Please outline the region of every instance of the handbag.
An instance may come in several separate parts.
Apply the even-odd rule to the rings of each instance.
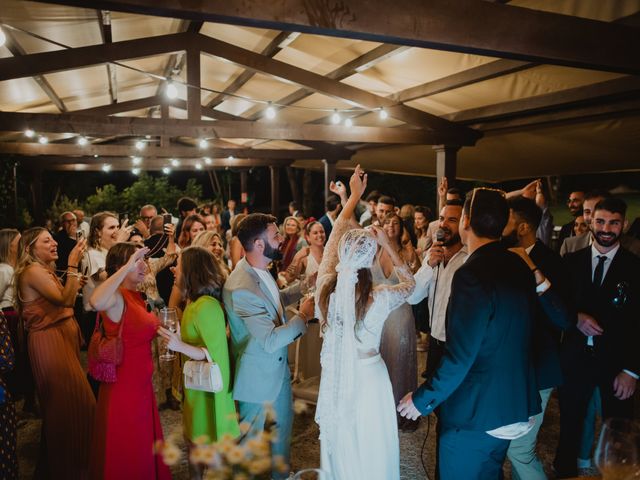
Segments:
[[[102,317],[98,312],[98,318],[88,348],[88,373],[96,380],[107,383],[114,383],[117,379],[116,369],[122,362],[123,354],[122,330],[124,322],[124,310],[117,336],[113,337],[107,337],[105,333]]]
[[[183,367],[184,387],[187,389],[203,391],[214,393],[221,392],[223,385],[221,371],[218,365],[211,358],[206,348],[202,348],[205,354],[206,360],[197,361],[193,360],[186,361]]]

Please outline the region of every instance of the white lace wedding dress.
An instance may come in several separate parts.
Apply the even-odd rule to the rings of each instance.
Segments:
[[[336,274],[336,266],[339,272],[336,290],[330,298],[321,357],[322,370],[316,418],[320,431],[322,470],[328,473],[331,480],[399,480],[399,445],[396,415],[396,407],[387,369],[379,353],[380,340],[383,326],[390,312],[403,303],[413,290],[415,283],[409,270],[405,267],[395,269],[400,282],[395,285],[378,285],[373,288],[373,300],[362,322],[355,323],[355,306],[341,305],[346,291],[355,286],[355,279],[347,280],[351,252],[338,242],[350,228],[348,222],[339,219],[335,224],[324,253],[318,276],[318,296],[324,282]],[[351,276],[363,264],[352,268]],[[374,239],[372,257],[375,252]]]

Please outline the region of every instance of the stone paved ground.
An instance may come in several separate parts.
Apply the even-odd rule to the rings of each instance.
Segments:
[[[401,478],[408,480],[422,480],[426,478],[421,459],[425,461],[430,479],[434,478],[435,434],[435,419],[431,416],[431,425],[423,418],[419,428],[414,432],[400,432],[401,466]],[[313,407],[305,413],[296,416],[292,436],[292,466],[295,471],[306,468],[319,466],[319,452],[318,429],[313,419]],[[18,433],[20,468],[20,478],[31,478],[37,457],[41,422],[36,419],[30,419],[22,423]],[[558,438],[559,415],[557,398],[552,396],[539,437],[538,451],[549,477],[553,478],[550,468]],[[181,416],[179,412],[164,409],[161,413],[164,435],[181,431]],[[181,462],[172,468],[173,477],[177,480],[188,479],[186,456],[183,455]],[[506,461],[505,470],[505,479],[511,479],[510,466]],[[425,354],[419,353],[419,365],[423,366]],[[428,429],[429,433],[422,457],[421,451]]]

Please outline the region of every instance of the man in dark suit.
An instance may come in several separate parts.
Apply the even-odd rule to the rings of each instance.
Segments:
[[[537,312],[533,334],[532,350],[537,382],[542,404],[542,412],[536,416],[536,423],[529,433],[511,442],[507,454],[512,466],[512,476],[515,480],[526,479],[546,479],[543,467],[536,453],[537,436],[544,417],[544,412],[553,389],[562,383],[559,353],[561,331],[569,329],[575,325],[575,313],[568,308],[568,288],[566,275],[563,270],[561,257],[535,236],[543,213],[533,200],[519,196],[509,200],[510,214],[509,221],[503,233],[503,244],[508,247],[515,247],[524,249],[537,269],[550,281],[550,289],[546,296],[558,295],[550,306],[554,309],[550,314],[544,307],[548,304],[541,302]]]
[[[319,223],[323,225],[325,231],[325,235],[327,239],[328,239],[332,230],[333,224],[337,218],[342,206],[340,198],[336,195],[330,195],[326,203],[326,213],[319,219]]]
[[[637,340],[640,334],[640,259],[623,248],[620,244],[627,206],[621,199],[607,198],[595,205],[591,226],[594,240],[593,245],[565,256],[566,270],[570,276],[570,283],[578,314],[577,328],[569,330],[563,339],[561,354],[564,382],[559,391],[561,419],[560,438],[554,465],[560,478],[577,476],[577,459],[583,421],[589,400],[596,386],[600,390],[603,419],[614,417],[631,418],[633,411],[632,397],[640,369],[640,359],[637,348]]]
[[[567,205],[574,220],[562,225],[558,239],[558,245],[562,245],[563,241],[567,238],[575,236],[574,227],[575,219],[582,214],[585,195],[584,191],[572,191],[567,201]]]
[[[517,255],[508,251],[499,241],[509,216],[509,210],[503,192],[485,189],[474,189],[467,197],[460,222],[460,234],[471,255],[466,262],[454,275],[447,317],[447,348],[438,369],[418,390],[405,396],[397,409],[403,416],[414,419],[421,415],[427,415],[440,405],[439,421],[441,425],[439,460],[440,477],[447,480],[492,479],[499,478],[510,440],[526,434],[533,426],[533,416],[541,412],[531,352],[531,338],[537,304],[536,283],[530,269]]]
[[[221,227],[223,232],[225,232],[231,228],[230,222],[236,214],[236,201],[233,199],[229,199],[227,203],[227,209],[224,210],[221,215]]]

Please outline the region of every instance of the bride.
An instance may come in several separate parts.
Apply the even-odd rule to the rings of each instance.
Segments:
[[[358,164],[350,180],[351,195],[335,223],[327,244],[318,272],[317,304],[324,334],[321,358],[322,370],[316,420],[320,428],[321,454],[321,469],[329,473],[332,480],[388,480],[399,479],[399,444],[394,399],[387,369],[379,353],[380,339],[383,326],[390,312],[402,304],[412,292],[415,284],[413,277],[395,250],[390,247],[389,240],[383,230],[378,228],[367,230],[360,229],[353,216],[354,210],[366,187],[367,177]],[[386,251],[392,260],[400,282],[395,285],[372,286],[371,268],[378,246]]]

